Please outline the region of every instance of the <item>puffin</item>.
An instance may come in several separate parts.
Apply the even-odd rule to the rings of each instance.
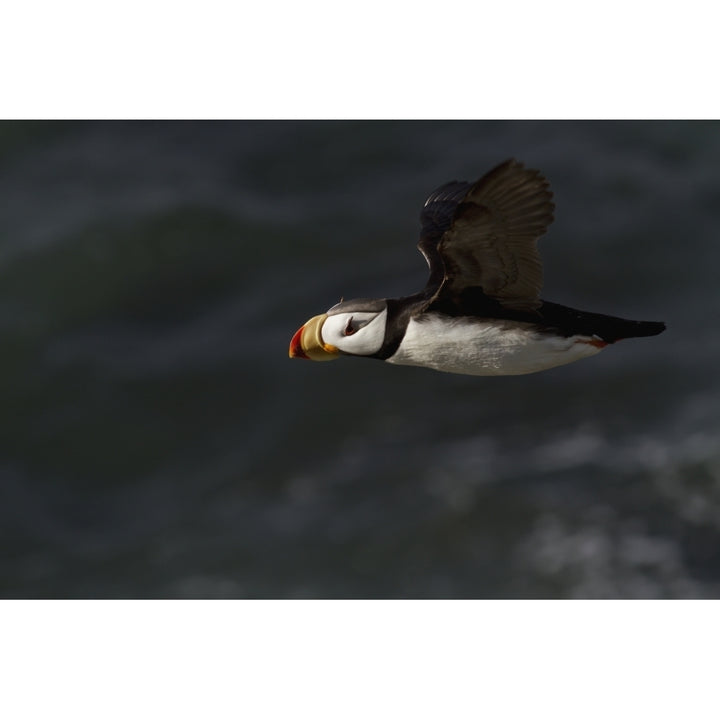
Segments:
[[[344,300],[306,322],[292,337],[289,348],[289,357],[322,361],[334,360],[344,356],[371,358],[398,365],[420,366],[443,372],[482,376],[519,375],[541,371],[589,357],[622,339],[657,335],[665,330],[664,322],[631,320],[575,309],[540,299],[543,275],[537,242],[552,222],[555,207],[549,183],[539,170],[527,168],[515,159],[508,159],[473,183],[450,181],[429,194],[420,214],[421,229],[418,247],[429,267],[429,277],[423,290],[413,295],[394,298]]]

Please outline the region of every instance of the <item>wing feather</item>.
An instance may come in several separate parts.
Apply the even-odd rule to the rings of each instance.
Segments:
[[[444,185],[429,196],[422,213],[422,229],[419,247],[427,259],[431,272],[425,293],[433,300],[458,301],[464,290],[472,286],[510,310],[535,310],[540,304],[539,296],[542,285],[542,266],[536,242],[546,231],[553,219],[554,206],[548,182],[539,171],[526,168],[515,160],[507,160],[473,184],[455,182]]]

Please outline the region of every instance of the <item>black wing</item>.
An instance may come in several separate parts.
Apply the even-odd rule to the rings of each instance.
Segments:
[[[539,295],[542,285],[542,267],[536,243],[552,222],[554,206],[548,182],[537,170],[528,169],[512,158],[501,164],[473,184],[454,182],[444,185],[429,196],[421,214],[422,228],[419,248],[428,262],[431,274],[424,293],[432,301],[459,303],[463,290],[473,287],[510,310],[533,311],[540,305]]]

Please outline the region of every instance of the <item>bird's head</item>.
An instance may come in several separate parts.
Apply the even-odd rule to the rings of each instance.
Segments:
[[[385,335],[387,312],[386,300],[358,299],[340,302],[325,312],[310,319],[294,334],[289,347],[289,357],[320,361],[337,359],[342,354],[361,356],[369,356],[378,352],[382,347]]]

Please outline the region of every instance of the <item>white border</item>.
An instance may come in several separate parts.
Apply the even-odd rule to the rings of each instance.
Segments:
[[[329,718],[575,718],[710,717],[716,705],[717,604],[712,602],[594,601],[523,602],[465,601],[299,601],[5,602],[0,607],[3,691],[0,706],[3,717],[144,718],[173,717]]]
[[[209,0],[203,4],[152,0],[111,3],[71,0],[61,3],[31,1],[11,4],[4,10],[0,59],[3,75],[0,118],[672,118],[717,117],[720,104],[716,88],[716,25],[711,5],[691,0],[681,6],[610,0],[604,3],[538,2],[404,2],[389,0],[350,4],[323,1],[256,3]]]

